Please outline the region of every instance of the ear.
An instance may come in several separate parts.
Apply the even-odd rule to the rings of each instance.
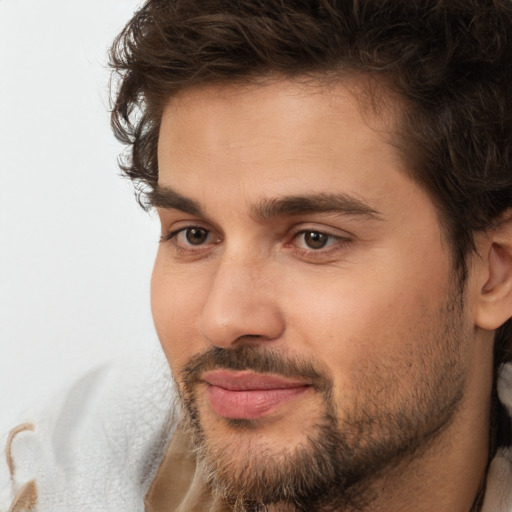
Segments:
[[[502,216],[498,226],[489,230],[481,237],[478,248],[480,257],[476,263],[478,268],[477,275],[477,291],[478,295],[475,305],[475,322],[477,326],[487,330],[495,330],[512,317],[512,211],[507,211],[505,216]]]

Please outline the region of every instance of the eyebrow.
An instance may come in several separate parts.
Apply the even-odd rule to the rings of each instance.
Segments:
[[[260,204],[256,205],[252,208],[252,213],[257,219],[266,220],[275,217],[287,215],[295,215],[307,213],[337,213],[342,215],[368,217],[376,219],[382,217],[379,212],[363,201],[347,194],[316,193],[316,194],[296,196],[287,196],[280,198],[265,199]]]
[[[362,200],[346,194],[315,193],[308,195],[288,196],[266,199],[251,207],[252,216],[257,220],[262,221],[281,216],[290,216],[308,213],[336,213],[344,215],[364,217],[378,219],[382,217],[381,213],[376,210]],[[149,195],[150,204],[155,208],[179,210],[192,215],[204,216],[204,212],[198,202],[182,195],[169,187],[157,186]]]
[[[182,195],[170,188],[157,185],[148,195],[149,201],[152,207],[163,209],[172,209],[199,216],[203,215],[203,211],[198,202]]]

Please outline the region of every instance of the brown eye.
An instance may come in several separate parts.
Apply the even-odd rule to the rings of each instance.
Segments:
[[[185,229],[185,237],[187,242],[192,245],[199,245],[203,244],[207,241],[209,233],[206,229],[198,227],[193,227]]]
[[[315,231],[307,231],[303,233],[303,235],[305,244],[308,248],[313,249],[320,249],[324,248],[332,237],[332,236],[327,234]]]

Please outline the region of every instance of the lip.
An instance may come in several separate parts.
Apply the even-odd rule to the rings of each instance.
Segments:
[[[262,374],[249,371],[238,371],[216,370],[205,373],[201,378],[207,386],[207,395],[211,406],[215,413],[227,419],[241,419],[252,420],[261,418],[283,405],[300,396],[309,390],[310,386],[307,382],[289,379],[271,374]]]

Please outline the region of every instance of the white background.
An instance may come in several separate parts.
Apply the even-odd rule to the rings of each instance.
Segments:
[[[44,398],[96,363],[126,352],[136,354],[156,342],[149,306],[149,282],[152,263],[158,242],[158,223],[136,205],[130,183],[119,176],[116,159],[121,148],[110,132],[108,108],[106,53],[111,41],[130,17],[138,2],[130,0],[0,0],[0,419],[5,420]]]

